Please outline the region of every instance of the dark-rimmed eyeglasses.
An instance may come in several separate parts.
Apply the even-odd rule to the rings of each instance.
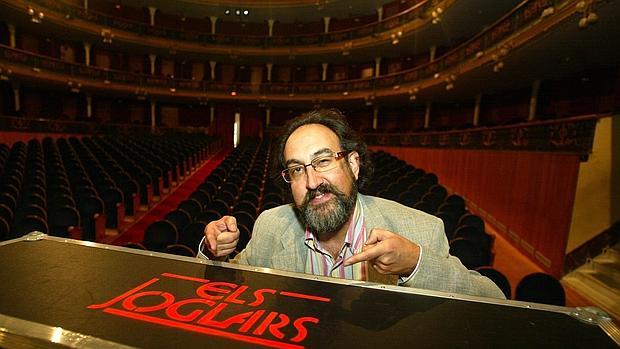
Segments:
[[[288,167],[281,172],[282,178],[288,183],[290,183],[304,179],[306,174],[306,168],[310,165],[317,172],[325,172],[336,168],[337,161],[343,158],[351,152],[349,151],[343,151],[339,152],[333,152],[330,154],[319,156],[315,158],[308,164],[303,165],[301,164]]]

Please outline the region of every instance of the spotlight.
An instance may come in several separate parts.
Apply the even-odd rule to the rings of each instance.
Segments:
[[[27,12],[31,17],[31,22],[39,24],[40,23],[41,23],[44,17],[44,13],[42,11],[38,11],[31,7],[29,7],[27,11]]]
[[[589,24],[595,23],[598,19],[598,15],[596,13],[592,12],[591,11],[587,17],[587,20]]]
[[[240,9],[236,9],[235,12],[235,14],[236,16],[240,16],[241,14],[241,10]]]
[[[250,15],[249,14],[249,10],[247,9],[246,9],[243,11],[243,15],[246,16]]]
[[[230,9],[225,9],[224,14],[226,15],[230,15],[231,11]]]

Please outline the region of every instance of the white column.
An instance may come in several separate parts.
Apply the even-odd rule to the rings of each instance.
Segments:
[[[13,87],[14,99],[15,112],[19,112],[21,110],[21,106],[20,89],[18,85],[14,85]]]
[[[216,33],[216,25],[218,18],[219,17],[214,16],[210,16],[211,28],[211,33],[212,35]]]
[[[88,10],[89,6],[88,4],[88,0],[83,0],[83,6],[85,10]]]
[[[436,46],[431,46],[430,51],[429,57],[429,61],[432,62],[435,60],[436,52]]]
[[[268,127],[270,124],[270,120],[271,108],[270,106],[266,108],[266,118],[265,127]]]
[[[150,66],[150,71],[151,75],[155,75],[156,62],[157,56],[156,54],[149,54]]]
[[[532,85],[532,89],[529,108],[528,120],[535,120],[536,118],[536,114],[538,97],[540,88],[541,80],[535,80]]]
[[[151,128],[153,128],[154,129],[156,125],[156,101],[152,99],[150,102],[151,110]]]
[[[273,19],[269,19],[268,22],[268,36],[271,37],[273,36],[273,27],[275,23],[275,20]]]
[[[88,95],[86,95],[86,116],[88,119],[92,118],[92,96]]]
[[[479,120],[481,103],[481,99],[482,95],[480,94],[479,93],[476,97],[474,112],[473,119],[473,124],[474,126],[478,126],[479,124]]]
[[[383,7],[381,6],[382,7],[377,7],[376,9],[378,17],[378,21],[381,21],[383,18]]]
[[[7,24],[7,26],[10,36],[10,47],[12,48],[16,48],[16,29],[15,25],[11,24]]]
[[[217,62],[215,61],[211,61],[209,62],[210,66],[210,76],[212,81],[215,81],[216,79],[215,69],[216,67]]]
[[[329,26],[331,18],[329,17],[323,17],[324,25],[324,33],[329,33]]]
[[[215,108],[214,106],[210,106],[210,126],[212,126],[214,122],[215,118]]]
[[[375,60],[375,77],[377,77],[377,79],[380,75],[380,71],[381,57],[376,57]]]
[[[272,73],[273,63],[268,63],[266,64],[267,70],[267,82],[271,82],[272,80]]]
[[[322,63],[322,81],[327,81],[327,75],[328,63]]]
[[[431,109],[432,104],[431,102],[427,102],[426,106],[425,115],[424,128],[427,129],[428,129],[430,125],[430,121]]]
[[[91,46],[91,44],[87,42],[84,42],[83,44],[85,56],[85,64],[86,66],[90,66],[91,60],[91,55],[90,57],[91,50],[90,52]]]
[[[156,7],[149,6],[148,8],[150,16],[150,25],[153,26],[155,25],[155,16],[157,9]]]
[[[376,130],[378,126],[378,120],[379,108],[376,104],[373,108],[373,117],[372,126],[373,130]]]

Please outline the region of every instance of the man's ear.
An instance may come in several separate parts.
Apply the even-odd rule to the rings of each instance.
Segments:
[[[352,151],[352,152],[348,154],[347,161],[349,166],[353,173],[356,180],[358,179],[359,172],[360,158],[359,154],[355,151]]]

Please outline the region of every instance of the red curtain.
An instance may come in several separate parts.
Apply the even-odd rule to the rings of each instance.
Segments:
[[[579,159],[577,155],[535,152],[456,150],[384,147],[370,147],[374,150],[383,150],[429,172],[434,172],[438,177],[441,184],[465,197],[470,208],[491,224],[512,243],[548,272],[558,277],[561,276],[566,246],[571,220],[579,167]]]

